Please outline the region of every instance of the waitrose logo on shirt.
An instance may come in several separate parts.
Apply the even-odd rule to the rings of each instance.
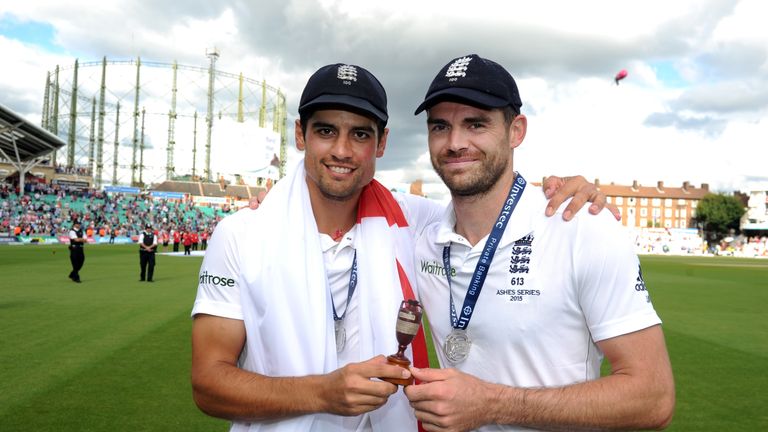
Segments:
[[[209,284],[229,287],[233,287],[236,282],[234,279],[222,277],[215,275],[210,274],[205,270],[199,277],[199,284]]]
[[[443,276],[447,275],[446,274],[445,267],[436,261],[423,261],[420,262],[421,272],[424,273]],[[451,277],[456,277],[456,269],[451,267]]]

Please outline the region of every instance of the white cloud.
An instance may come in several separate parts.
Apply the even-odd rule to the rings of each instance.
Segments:
[[[11,67],[0,68],[0,101],[39,122],[45,73],[58,65],[71,65],[77,56],[82,61],[98,61],[103,57],[164,62],[206,67],[205,49],[215,47],[220,50],[219,69],[270,83],[287,93],[289,161],[301,156],[293,148],[293,127],[299,96],[309,74],[322,65],[339,61],[359,64],[373,71],[388,88],[391,132],[387,152],[378,164],[380,180],[402,184],[421,177],[426,193],[441,196],[445,193],[427,158],[423,118],[411,115],[437,70],[451,58],[474,51],[506,65],[518,81],[531,127],[527,138],[515,156],[515,164],[533,180],[549,174],[582,174],[602,181],[678,184],[684,181],[709,184],[714,188],[747,188],[749,179],[764,176],[766,117],[768,107],[768,33],[763,22],[768,6],[759,0],[613,2],[608,0],[520,2],[476,0],[471,8],[460,2],[396,0],[374,3],[346,0],[237,1],[211,2],[199,0],[177,3],[140,0],[112,2],[78,1],[66,3],[52,1],[6,2],[0,6],[0,21],[9,16],[52,24],[61,52],[55,53],[0,34],[0,48]],[[163,166],[167,130],[162,122],[152,125],[152,164]],[[178,140],[177,164],[191,164],[188,126]],[[147,97],[144,102],[153,112],[162,112],[163,91],[155,98]],[[616,87],[612,76],[621,68],[629,69],[629,77]],[[206,83],[196,83],[204,94]],[[115,87],[115,93],[131,94]],[[199,153],[204,141],[198,138]]]
[[[46,72],[52,70],[50,61],[56,62],[65,60],[65,57],[52,55],[37,47],[28,45],[20,41],[7,38],[0,34],[0,50],[7,60],[6,66],[0,67],[0,102],[15,109],[19,110],[33,121],[39,123],[42,110],[42,103],[46,79]]]

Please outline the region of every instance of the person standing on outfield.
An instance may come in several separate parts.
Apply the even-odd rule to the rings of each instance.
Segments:
[[[383,155],[387,142],[387,100],[384,88],[370,72],[360,66],[337,64],[322,67],[310,77],[300,99],[299,118],[295,124],[296,147],[305,153],[304,159],[272,189],[257,210],[236,212],[218,223],[200,269],[197,296],[193,307],[192,354],[192,384],[195,403],[207,414],[232,420],[231,431],[416,431],[416,421],[406,399],[396,386],[377,378],[408,378],[409,372],[386,363],[384,356],[397,347],[395,332],[397,310],[402,300],[414,298],[413,238],[429,223],[438,219],[444,208],[440,204],[414,195],[393,193],[373,179],[376,160]],[[407,351],[417,366],[426,367],[426,346],[422,333]],[[577,210],[586,201],[586,195],[572,203]]]
[[[169,234],[168,229],[162,229],[160,233],[160,234],[162,236],[162,240],[163,250],[166,253],[170,238]]]
[[[198,250],[199,240],[198,230],[196,229],[191,232],[192,250],[196,251]]]
[[[191,232],[188,230],[184,230],[181,235],[184,248],[184,255],[191,255],[191,252],[190,252],[192,244],[193,244]]]
[[[527,187],[523,175],[513,170],[513,153],[526,136],[527,118],[519,112],[522,104],[515,81],[501,65],[473,54],[452,60],[436,75],[416,113],[427,110],[427,130],[431,163],[451,192],[452,200],[441,221],[428,227],[416,243],[419,292],[430,324],[440,363],[446,369],[411,369],[419,384],[404,389],[426,430],[569,430],[662,429],[670,423],[675,405],[674,381],[659,318],[651,304],[636,254],[621,225],[604,214],[590,218],[578,213],[571,223],[544,216],[545,198],[536,190]],[[600,367],[604,355],[611,364],[611,373],[601,378]]]
[[[201,246],[201,250],[206,250],[207,248],[208,241],[209,235],[209,229],[210,228],[207,227],[203,228],[201,234],[200,233]]]
[[[179,245],[181,242],[181,231],[179,228],[175,228],[172,230],[173,246],[173,252],[178,252],[179,250]]]
[[[155,265],[156,251],[158,245],[157,236],[152,230],[152,226],[149,224],[145,224],[145,230],[140,235],[138,239],[140,258],[140,281],[153,282],[153,278]]]
[[[81,283],[79,272],[82,268],[85,260],[84,251],[84,245],[87,241],[86,237],[85,237],[79,220],[74,220],[69,235],[69,239],[70,243],[69,247],[70,253],[70,259],[72,270],[69,275],[70,279],[77,283]]]

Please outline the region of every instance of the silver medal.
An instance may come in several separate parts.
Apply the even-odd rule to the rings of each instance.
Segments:
[[[463,362],[468,356],[471,346],[471,340],[465,330],[453,329],[446,339],[444,346],[444,352],[450,363],[455,364]]]
[[[337,351],[338,354],[343,350],[346,342],[346,333],[344,325],[344,319],[334,321],[335,336]]]

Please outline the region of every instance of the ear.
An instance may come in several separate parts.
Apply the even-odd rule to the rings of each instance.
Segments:
[[[300,151],[304,151],[305,149],[304,131],[303,130],[299,119],[295,119],[295,142],[296,148]]]
[[[385,128],[383,134],[379,139],[378,141],[376,153],[376,157],[379,158],[383,156],[386,147],[389,130],[389,128]]]
[[[527,131],[527,118],[522,114],[518,114],[512,121],[509,128],[510,148],[514,149],[520,145],[524,139],[526,135]]]

